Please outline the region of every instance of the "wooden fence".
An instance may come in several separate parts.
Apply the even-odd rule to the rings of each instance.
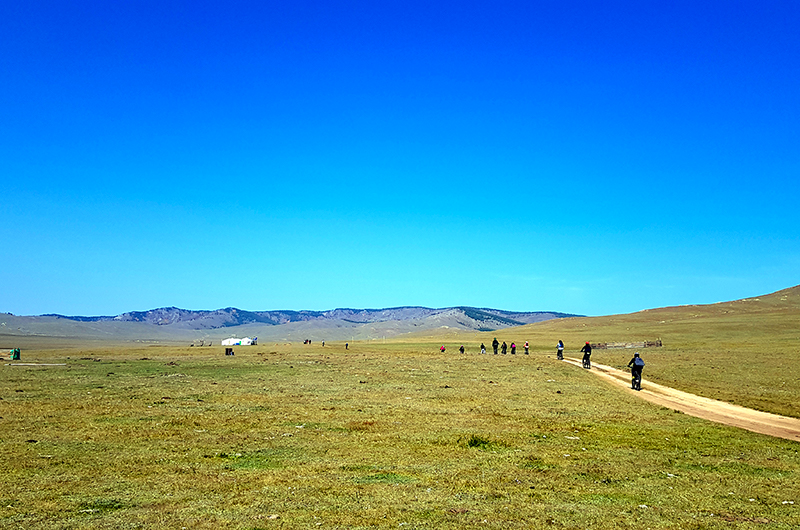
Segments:
[[[592,349],[615,349],[638,348],[661,347],[663,346],[661,339],[653,341],[631,342],[618,342],[596,343],[591,343]]]

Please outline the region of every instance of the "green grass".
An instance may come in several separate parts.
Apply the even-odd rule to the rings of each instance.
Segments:
[[[572,366],[557,361],[543,337],[529,356],[458,355],[456,341],[444,357],[435,351],[438,338],[355,344],[346,353],[341,346],[268,345],[237,349],[236,357],[225,357],[219,348],[106,348],[94,350],[25,350],[24,361],[67,362],[65,367],[0,367],[0,528],[466,528],[761,528],[788,529],[800,526],[800,461],[799,444],[713,424],[643,402]],[[647,351],[646,378],[660,372],[661,360]],[[684,355],[667,344],[660,356]],[[525,342],[510,331],[497,336]]]

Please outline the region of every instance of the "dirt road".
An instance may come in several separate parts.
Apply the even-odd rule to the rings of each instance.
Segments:
[[[642,391],[631,390],[631,377],[629,372],[620,370],[601,364],[592,363],[591,372],[613,384],[621,387],[652,403],[683,412],[692,416],[772,436],[800,442],[800,419],[763,412],[684,392],[647,381],[642,379]],[[565,362],[581,367],[580,359],[565,358]]]

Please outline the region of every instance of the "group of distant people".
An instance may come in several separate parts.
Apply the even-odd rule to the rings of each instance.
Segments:
[[[641,383],[642,371],[645,364],[637,351],[627,365],[631,370],[632,379],[631,388],[635,390],[641,390]],[[591,361],[592,347],[588,340],[580,350],[583,354],[582,361],[582,366],[587,369],[591,369]],[[504,355],[508,354],[509,347],[504,340],[501,344],[495,337],[491,344],[494,354],[497,355],[499,350]],[[559,340],[556,346],[557,350],[557,360],[563,360],[564,344],[562,340]],[[512,341],[510,347],[510,352],[512,355],[516,354],[516,344]],[[524,347],[524,354],[529,355],[529,343],[525,340]],[[486,354],[486,347],[484,343],[481,343],[480,350],[480,354]],[[466,350],[463,344],[459,348],[460,354],[465,354]],[[440,348],[441,353],[445,353],[446,348],[443,344]]]
[[[504,341],[501,345],[497,338],[493,338],[492,347],[495,355],[497,355],[499,350],[503,355],[508,354],[510,348],[510,354],[515,355],[516,353],[517,347],[516,343],[512,341],[510,346]],[[529,354],[529,342],[526,340],[523,347],[525,356]],[[486,347],[483,342],[480,347],[480,354],[486,354]],[[463,355],[466,351],[464,345],[462,344],[459,348],[459,352]],[[445,353],[446,347],[443,344],[440,348],[441,353]]]
[[[509,347],[505,341],[501,345],[495,337],[492,343],[493,350],[495,355],[498,354],[498,347],[504,355],[508,353]],[[517,345],[512,341],[510,348],[510,352],[512,355],[516,354]],[[529,353],[529,344],[527,340],[524,345],[524,352],[527,356]],[[486,354],[486,346],[482,343],[480,347],[481,350],[481,354]],[[463,355],[466,351],[463,343],[459,348],[459,352]],[[447,350],[443,344],[439,349],[443,353]]]
[[[504,340],[501,345],[497,339],[498,338],[494,338],[492,344],[493,351],[495,355],[498,354],[498,347],[503,355],[507,354],[509,347]],[[511,354],[516,354],[516,344],[512,341],[510,346]],[[527,340],[524,344],[524,354],[527,355],[529,354],[529,344]],[[482,342],[481,347],[481,353],[484,354],[486,353],[486,347]]]
[[[494,354],[497,355],[498,351],[504,355],[508,354],[510,348],[510,354],[514,355],[516,354],[517,346],[513,340],[510,345],[510,346],[504,341],[500,343],[497,338],[494,338],[491,344]],[[559,340],[558,352],[558,358],[563,360],[563,342]],[[525,355],[529,355],[529,342],[526,340],[523,347]],[[480,354],[486,354],[486,347],[484,343],[481,343],[480,348]],[[462,344],[459,348],[459,352],[463,355],[466,351],[464,345]],[[443,344],[440,348],[441,353],[445,353],[446,347]]]

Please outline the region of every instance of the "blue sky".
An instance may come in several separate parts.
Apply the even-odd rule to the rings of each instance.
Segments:
[[[593,315],[627,312],[667,305],[713,302],[763,294],[800,283],[800,240],[796,210],[800,192],[800,8],[797,2],[433,2],[81,2],[3,2],[0,6],[0,166],[1,223],[0,310],[20,314],[110,314],[168,306],[202,310],[233,306],[251,310],[473,305],[523,311],[550,310]]]

